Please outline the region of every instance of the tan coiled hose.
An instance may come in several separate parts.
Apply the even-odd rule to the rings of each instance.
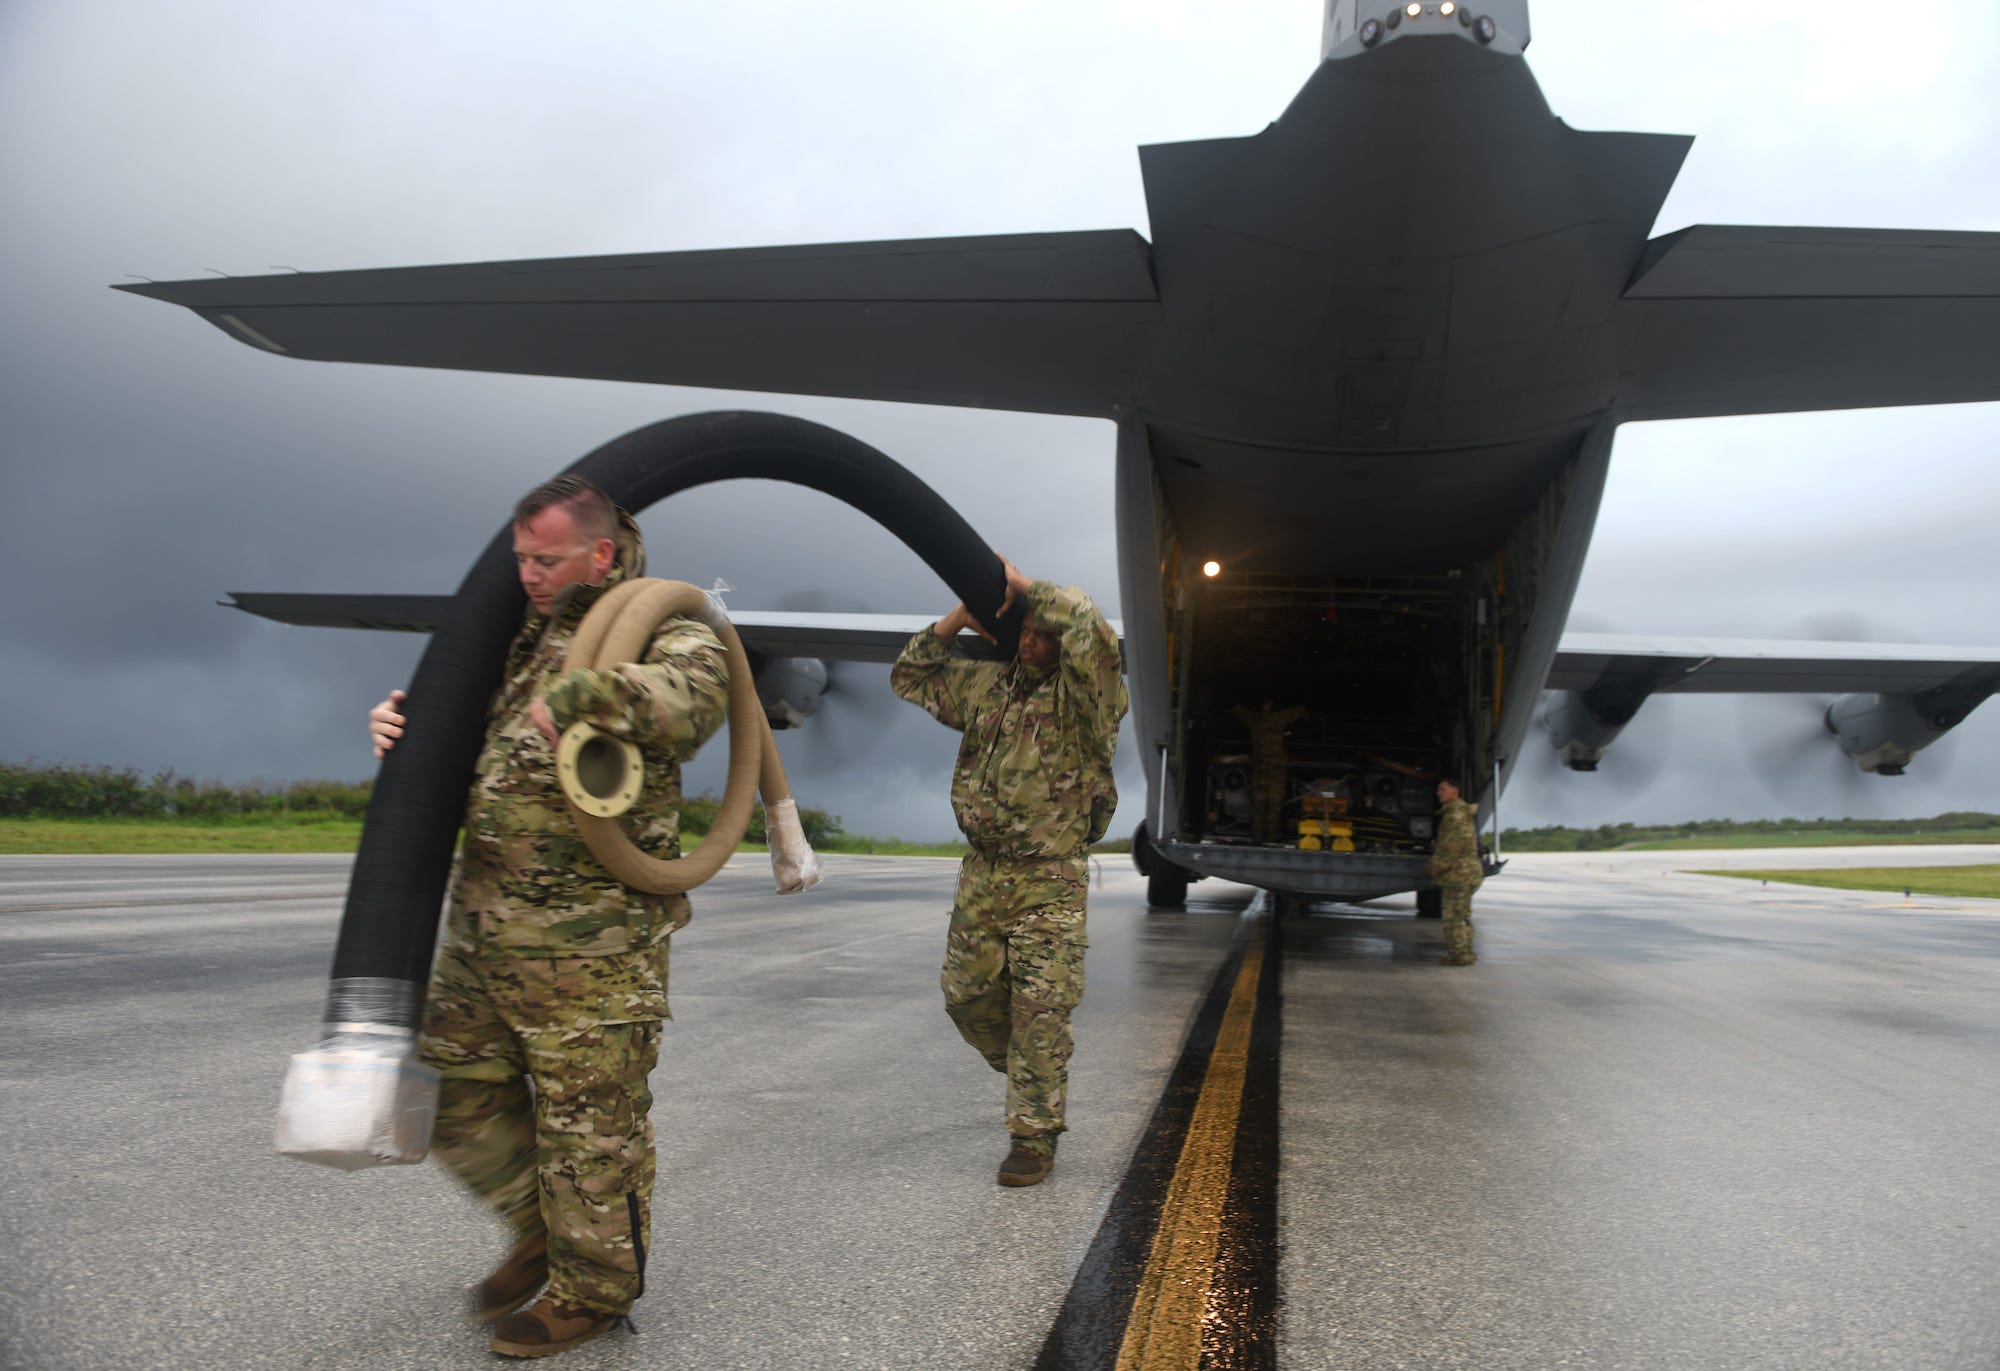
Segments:
[[[704,592],[690,583],[644,578],[624,581],[605,592],[582,620],[569,650],[568,669],[612,670],[642,661],[652,636],[667,619],[678,616],[706,623],[724,643],[729,667],[729,761],[724,797],[714,822],[695,852],[669,861],[640,852],[617,818],[637,796],[641,787],[639,749],[583,723],[572,724],[563,734],[557,749],[558,774],[579,831],[604,868],[625,884],[650,893],[682,893],[706,881],[722,867],[742,840],[759,792],[769,815],[775,805],[791,798],[787,781],[739,634]]]

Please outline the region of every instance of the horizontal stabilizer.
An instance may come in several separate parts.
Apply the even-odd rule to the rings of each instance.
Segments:
[[[311,359],[600,379],[1102,416],[1130,389],[1143,329],[1158,310],[1150,247],[1130,229],[690,252],[205,279],[117,287],[190,308],[238,340],[281,355]]]
[[[1624,349],[1617,403],[1623,418],[1641,420],[2000,400],[2000,233],[1720,226],[1695,226],[1651,241],[1613,314]]]

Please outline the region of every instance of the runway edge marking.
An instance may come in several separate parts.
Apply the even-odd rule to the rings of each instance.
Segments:
[[[1277,921],[1261,918],[1248,922],[1209,990],[1151,1118],[1037,1361],[1035,1371],[1155,1371],[1169,1367],[1210,1371],[1269,1371],[1276,1366],[1278,1111],[1282,946]]]

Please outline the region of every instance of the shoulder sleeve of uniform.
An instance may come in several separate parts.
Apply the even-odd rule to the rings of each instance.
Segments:
[[[675,618],[662,625],[649,642],[643,661],[605,670],[582,670],[565,673],[551,687],[544,699],[559,729],[581,720],[644,747],[681,760],[691,756],[716,730],[726,716],[728,703],[728,670],[726,652],[712,630],[697,621]]]
[[[1034,609],[1038,625],[1057,630],[1061,641],[1060,672],[1087,726],[1107,755],[1128,705],[1117,636],[1090,599],[1079,587],[1058,587],[1048,581],[1034,581],[1026,594]]]
[[[892,690],[901,698],[922,707],[946,726],[962,730],[966,725],[968,692],[977,671],[977,664],[951,656],[951,643],[927,627],[912,637],[901,652],[890,673]]]

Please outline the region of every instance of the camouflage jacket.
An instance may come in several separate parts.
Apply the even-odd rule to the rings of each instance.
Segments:
[[[1439,884],[1476,885],[1482,881],[1484,873],[1476,830],[1476,805],[1458,798],[1443,805],[1438,812],[1438,837],[1425,870],[1429,879]]]
[[[1238,705],[1232,712],[1250,733],[1253,760],[1282,760],[1286,752],[1286,735],[1292,724],[1305,717],[1308,711],[1301,705],[1283,709],[1253,710]]]
[[[1025,594],[1039,623],[1060,634],[1060,658],[1055,666],[1035,671],[1018,662],[976,662],[951,656],[951,644],[927,628],[909,640],[890,676],[894,691],[962,734],[950,797],[959,827],[975,850],[991,858],[1045,858],[1075,855],[1107,830],[1117,799],[1112,763],[1118,726],[1128,707],[1117,637],[1083,591],[1036,580]]]
[[[671,618],[652,636],[642,663],[607,671],[565,670],[569,645],[584,615],[608,586],[643,573],[644,555],[636,525],[623,515],[616,566],[600,586],[572,586],[543,617],[530,608],[508,654],[503,683],[489,703],[485,740],[467,802],[463,839],[453,885],[447,939],[462,952],[506,956],[572,958],[620,953],[653,946],[689,920],[687,896],[646,894],[627,887],[603,869],[577,831],[557,779],[553,749],[527,714],[532,701],[543,697],[559,731],[580,719],[642,747],[647,779],[624,825],[642,851],[662,859],[679,856],[680,765],[713,733],[726,714],[728,669],[721,644],[705,624]]]

